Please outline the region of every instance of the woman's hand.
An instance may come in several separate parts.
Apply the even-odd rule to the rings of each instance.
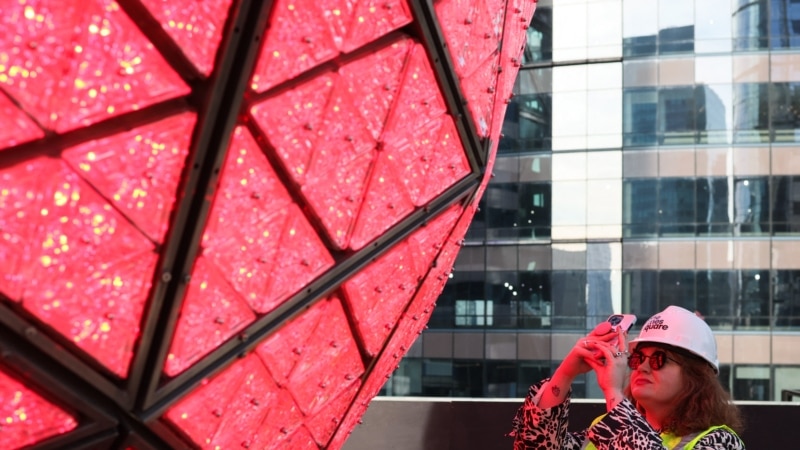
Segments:
[[[593,369],[589,362],[606,358],[601,349],[601,346],[614,346],[619,338],[617,333],[612,332],[612,326],[607,322],[603,322],[598,325],[585,337],[578,340],[570,352],[561,363],[558,370],[563,370],[564,375],[574,378]]]
[[[628,374],[627,360],[628,356],[628,352],[619,350],[615,343],[611,343],[604,341],[593,341],[589,345],[593,350],[601,356],[594,358],[584,360],[596,373],[599,386],[604,393],[608,411],[614,408],[624,397],[623,391]],[[625,332],[619,330],[619,342],[625,344]]]
[[[615,346],[620,334],[612,332],[612,326],[607,322],[602,322],[585,337],[578,340],[554,373],[547,385],[542,387],[542,394],[537,405],[542,408],[549,408],[562,402],[567,394],[575,377],[594,369],[589,361],[598,361],[607,357],[599,346]]]

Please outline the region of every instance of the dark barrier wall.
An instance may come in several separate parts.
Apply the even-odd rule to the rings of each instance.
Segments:
[[[512,449],[512,439],[504,435],[510,430],[511,420],[522,401],[433,399],[389,399],[377,398],[372,402],[363,418],[363,423],[355,428],[342,450],[477,450]],[[742,436],[749,450],[773,450],[800,449],[800,403],[743,403],[741,405],[748,426]],[[571,406],[570,430],[583,428],[606,410],[603,402],[574,402]]]

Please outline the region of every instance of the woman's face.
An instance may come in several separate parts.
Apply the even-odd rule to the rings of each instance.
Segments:
[[[665,409],[670,410],[675,406],[675,402],[683,388],[683,381],[682,368],[675,360],[675,355],[665,349],[654,346],[643,347],[640,345],[634,353],[641,353],[645,358],[639,366],[631,371],[630,380],[631,395],[646,410]],[[654,370],[651,366],[651,361],[657,359],[658,355],[652,356],[658,352],[664,352],[663,365],[660,369]]]

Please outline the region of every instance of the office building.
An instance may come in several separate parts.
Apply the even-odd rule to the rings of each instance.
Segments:
[[[635,313],[641,322],[671,303],[700,313],[717,333],[722,380],[736,400],[779,400],[783,390],[800,388],[800,4],[793,0],[540,0],[528,33],[528,44],[506,120],[491,184],[427,329],[382,391],[385,396],[522,397],[531,383],[549,375],[576,340],[611,313]],[[575,398],[600,397],[590,374],[573,386]]]

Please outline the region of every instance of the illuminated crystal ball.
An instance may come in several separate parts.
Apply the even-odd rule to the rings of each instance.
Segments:
[[[0,0],[3,33],[0,39],[0,441],[5,449],[27,446],[54,448],[340,448],[429,319],[490,175],[505,110],[515,80],[535,4],[534,0],[327,1]]]

